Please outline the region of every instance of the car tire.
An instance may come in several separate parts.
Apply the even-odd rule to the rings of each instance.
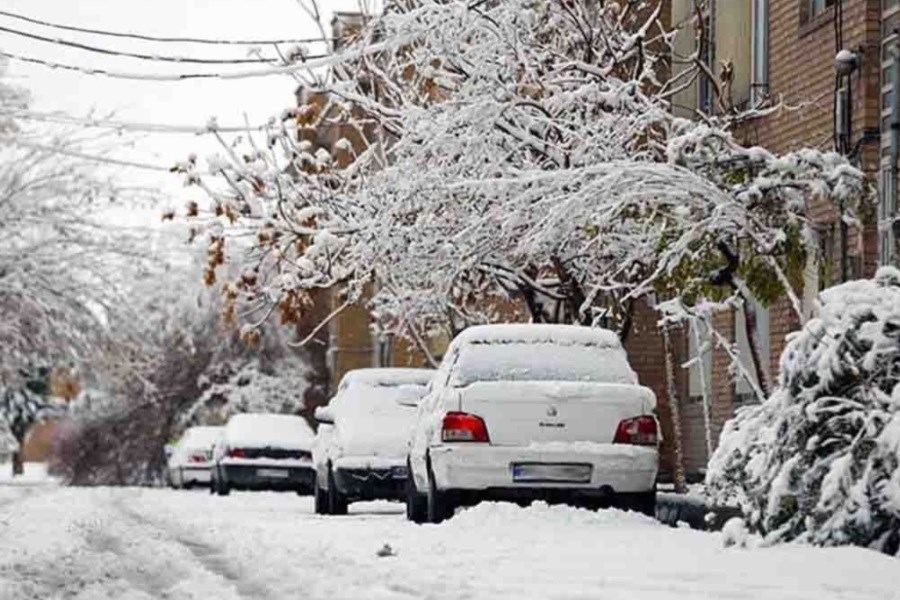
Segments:
[[[346,515],[348,512],[348,499],[337,489],[333,469],[329,463],[328,474],[328,504],[329,514],[336,515]]]
[[[228,496],[231,490],[229,484],[221,478],[217,478],[216,483],[216,491],[217,495],[222,496]]]
[[[452,517],[455,511],[455,507],[452,502],[448,493],[437,489],[435,480],[429,464],[428,475],[429,488],[426,500],[426,510],[427,522],[437,524],[442,522]]]
[[[329,501],[328,492],[322,489],[316,481],[315,486],[314,510],[316,515],[326,515],[330,514],[329,509]]]
[[[617,503],[619,508],[641,513],[652,518],[656,518],[656,490],[654,489],[644,493],[629,494],[628,498],[623,503]]]
[[[410,521],[419,524],[427,522],[428,513],[427,512],[427,496],[418,492],[411,469],[408,464],[407,471],[407,477],[405,489],[406,495],[406,518]]]

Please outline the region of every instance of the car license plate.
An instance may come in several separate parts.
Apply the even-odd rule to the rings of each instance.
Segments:
[[[407,468],[404,466],[399,466],[391,468],[391,474],[392,478],[397,479],[405,479],[407,476]]]
[[[277,469],[261,468],[256,470],[259,477],[278,478],[288,478],[289,474],[288,470],[281,469]]]
[[[590,483],[593,465],[585,464],[512,463],[512,476],[514,482],[551,482],[574,483]]]

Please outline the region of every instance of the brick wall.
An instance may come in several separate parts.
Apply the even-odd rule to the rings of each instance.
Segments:
[[[674,462],[674,430],[671,403],[667,388],[664,346],[663,338],[656,324],[659,314],[645,302],[640,301],[635,304],[634,327],[626,339],[625,346],[632,367],[638,375],[640,382],[653,390],[657,398],[658,417],[661,425],[663,439],[661,451],[662,457],[661,469],[663,480],[671,474]],[[684,399],[687,387],[687,371],[678,367],[686,357],[686,340],[680,331],[672,332],[672,342],[676,352],[676,384],[679,390],[679,399]]]

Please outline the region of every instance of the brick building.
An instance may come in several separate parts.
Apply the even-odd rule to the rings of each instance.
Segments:
[[[716,73],[726,61],[733,66],[731,101],[739,108],[760,105],[767,100],[784,107],[772,114],[748,121],[737,134],[738,141],[781,153],[805,147],[841,151],[876,181],[878,173],[882,108],[891,101],[882,97],[882,8],[896,21],[898,0],[855,0],[708,0],[703,15],[711,37],[706,60]],[[878,228],[875,215],[862,211],[862,225],[842,227],[837,208],[823,199],[809,198],[808,210],[817,239],[817,251],[810,255],[804,275],[803,316],[814,314],[816,294],[823,288],[845,280],[873,275],[879,260]],[[686,469],[690,472],[700,472],[707,462],[709,446],[714,447],[724,422],[743,404],[755,401],[748,384],[728,374],[729,359],[718,349],[679,380]],[[767,307],[757,306],[762,355],[768,359],[768,372],[775,376],[787,334],[799,328],[802,323],[786,297]],[[671,0],[672,24],[678,28],[676,46],[686,51],[693,46],[694,0]],[[676,97],[674,110],[689,116],[696,107],[716,110],[709,84],[700,83]],[[742,357],[750,355],[742,315],[720,314],[713,323],[717,331],[737,343]],[[839,87],[848,89],[849,102],[840,107],[849,111],[849,126],[843,139],[836,139],[836,94]],[[836,80],[835,55],[842,49],[856,53],[858,64],[848,79]],[[707,444],[702,397],[704,379],[710,400],[711,444]],[[694,355],[697,346],[683,334],[678,341],[679,358]]]
[[[728,102],[739,108],[779,102],[784,108],[746,123],[736,135],[742,144],[763,146],[777,154],[807,146],[827,150],[839,148],[878,182],[882,193],[881,219],[895,212],[894,187],[889,186],[888,135],[892,80],[889,47],[897,37],[892,30],[900,21],[900,0],[704,0],[698,4],[711,39],[704,59],[715,73],[727,62],[732,72]],[[756,401],[748,383],[729,374],[729,357],[721,350],[712,351],[690,369],[678,367],[698,352],[694,332],[682,331],[673,334],[677,387],[685,464],[689,474],[701,474],[724,424],[741,405]],[[888,263],[890,243],[878,239],[877,215],[861,214],[863,225],[842,227],[837,208],[822,199],[809,198],[809,212],[818,243],[806,266],[802,309],[805,318],[814,313],[817,291],[843,280],[872,275],[879,261]],[[332,383],[337,381],[347,369],[366,366],[425,365],[425,358],[407,344],[372,337],[368,312],[356,306],[342,313],[328,328],[328,352]],[[638,305],[634,328],[625,343],[631,359],[643,383],[654,389],[659,399],[664,437],[664,471],[671,471],[674,427],[667,395],[663,338],[656,326],[657,314],[647,303]],[[802,324],[786,297],[768,306],[756,305],[761,349],[770,378],[775,375],[787,334]],[[689,54],[695,45],[695,0],[665,0],[662,18],[678,30],[675,43],[678,54]],[[716,110],[709,82],[702,81],[673,98],[673,111],[690,117],[696,108]],[[742,357],[750,356],[743,316],[724,312],[713,320],[717,332],[736,343]],[[344,160],[335,144],[342,136],[358,142],[338,124],[303,130],[301,136],[330,151],[340,163]],[[844,139],[836,139],[835,96],[839,86],[848,90],[849,127]],[[856,53],[858,64],[848,79],[838,82],[833,58],[841,48]],[[332,24],[337,40],[360,25],[359,16],[340,14]],[[299,89],[298,102],[324,103]],[[432,340],[434,354],[439,355],[448,340]],[[339,292],[333,292],[328,302],[336,308]],[[708,412],[704,409],[704,388],[709,401]]]

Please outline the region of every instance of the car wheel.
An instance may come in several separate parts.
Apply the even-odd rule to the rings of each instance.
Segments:
[[[642,513],[650,517],[655,518],[656,516],[656,491],[654,490],[638,496],[635,500],[634,510]]]
[[[315,498],[314,502],[315,510],[315,514],[321,515],[325,515],[329,514],[329,500],[327,491],[322,489],[316,481],[315,486]]]
[[[428,474],[429,487],[426,502],[426,506],[427,522],[436,524],[452,517],[455,511],[455,507],[446,492],[437,489],[433,474],[429,465]]]
[[[408,520],[418,524],[426,523],[427,519],[427,496],[419,493],[416,487],[412,472],[408,465],[407,469],[406,492],[406,516]]]
[[[630,494],[628,498],[623,502],[618,504],[619,508],[641,513],[650,517],[656,518],[656,489],[643,493]]]
[[[225,496],[229,495],[231,490],[229,484],[220,477],[216,481],[216,493],[220,496]]]
[[[329,463],[328,474],[328,502],[329,514],[336,515],[346,515],[348,511],[348,502],[347,497],[340,493],[336,485],[333,470]]]

